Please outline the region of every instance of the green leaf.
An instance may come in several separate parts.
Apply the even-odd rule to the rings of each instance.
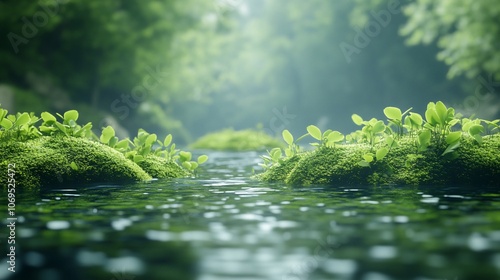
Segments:
[[[122,140],[117,143],[116,142],[115,149],[129,150],[127,149],[129,149],[129,139],[124,139]]]
[[[447,116],[446,120],[449,121],[454,119],[455,117],[455,109],[450,107],[450,108],[447,109]],[[458,122],[458,119],[457,120]]]
[[[427,130],[423,130],[418,136],[418,150],[421,151],[425,151],[429,145],[430,144],[431,136],[431,131]]]
[[[73,160],[70,164],[71,169],[75,170],[75,171],[79,170],[79,168],[77,164],[76,164]]]
[[[192,170],[192,167],[191,162],[187,161],[183,161],[185,162],[182,162],[182,165],[185,169]]]
[[[373,154],[369,153],[363,155],[364,160],[368,163],[371,163],[374,159]]]
[[[289,131],[285,129],[284,131],[283,129],[282,136],[284,140],[288,145],[292,145],[294,140],[293,136]]]
[[[184,162],[189,161],[191,160],[192,156],[193,155],[189,152],[184,151],[180,151],[179,156],[180,154],[180,160]]]
[[[423,121],[423,119],[421,115],[420,114],[411,112],[409,116],[411,123],[415,126],[420,127],[422,125]]]
[[[269,153],[274,162],[277,162],[282,156],[282,152],[280,148],[273,148]]]
[[[451,143],[442,154],[442,156],[446,155],[447,154],[455,151],[455,149],[459,147],[461,143],[459,142],[461,141],[458,141]]]
[[[109,146],[114,148],[116,144],[118,141],[118,137],[115,136],[110,139],[108,144]]]
[[[474,122],[467,120],[468,121],[463,121],[462,124],[462,131],[465,132],[469,132],[470,126],[471,128],[474,124]]]
[[[15,123],[16,126],[21,126],[27,124],[31,121],[31,118],[28,113],[22,113],[17,119]]]
[[[331,129],[327,129],[327,130],[323,132],[322,137],[322,139],[327,138],[329,134],[333,132]]]
[[[166,147],[170,145],[172,141],[172,136],[173,135],[169,134],[165,137],[165,139],[163,143],[164,146]]]
[[[115,136],[115,130],[110,126],[108,126],[104,128],[100,137],[100,139],[101,143],[106,144],[108,144],[111,138]]]
[[[48,133],[50,134],[52,132],[57,130],[57,129],[51,126],[50,127],[44,126],[43,125],[39,127],[40,131],[44,133]]]
[[[197,162],[193,161],[191,161],[189,162],[191,166],[190,165],[190,170],[192,171],[198,168],[198,166],[199,166]]]
[[[473,136],[476,135],[478,135],[484,132],[484,127],[481,125],[475,124],[471,126],[470,126],[468,130],[469,134]]]
[[[455,132],[451,132],[447,135],[445,140],[448,145],[452,144],[460,140],[462,133],[461,131],[457,131]]]
[[[42,112],[41,115],[42,118],[45,123],[50,124],[54,122],[56,122],[56,117],[51,114],[47,112]]]
[[[402,118],[402,113],[400,109],[395,107],[386,107],[383,111],[384,113],[387,118],[401,122]]]
[[[68,123],[68,124],[71,128],[75,128],[77,125],[77,124],[74,120],[70,120]]]
[[[439,101],[435,104],[435,110],[439,119],[439,123],[443,126],[446,122],[448,118],[448,110],[444,104],[443,102]]]
[[[84,136],[90,131],[92,127],[92,123],[88,122],[90,123],[88,123],[84,126],[75,132],[74,136]]]
[[[197,162],[198,164],[202,164],[206,162],[208,160],[208,156],[206,155],[202,155],[197,158]]]
[[[379,133],[384,131],[386,127],[383,121],[380,120],[376,122],[373,127],[373,134]]]
[[[337,131],[332,131],[328,136],[328,141],[331,142],[336,143],[341,141],[344,140],[344,135],[341,133]]]
[[[479,145],[481,145],[483,141],[483,140],[481,136],[482,135],[476,134],[472,135],[472,136]]]
[[[358,116],[360,115],[354,114],[351,117],[351,118],[356,125],[360,126],[362,125],[364,121],[363,121],[362,117]]]
[[[137,155],[137,154],[133,156],[133,160],[135,163],[139,163],[143,161],[144,161],[144,157],[141,155]]]
[[[58,122],[55,122],[56,127],[67,136],[69,136],[67,132],[67,127],[64,125]]]
[[[361,161],[359,161],[358,164],[359,166],[366,167],[370,167],[370,164],[367,162],[363,160]]]
[[[69,122],[70,120],[77,121],[79,115],[78,111],[74,110],[70,110],[64,113],[64,120],[65,122]]]
[[[436,112],[435,105],[433,102],[429,102],[427,106],[427,109],[425,113],[426,122],[432,126],[435,126],[440,123],[439,117],[438,116]]]
[[[0,125],[6,129],[6,130],[10,129],[13,125],[12,121],[7,118],[4,118],[0,123]]]
[[[378,149],[376,152],[376,157],[377,161],[383,160],[382,159],[388,154],[389,150],[386,148],[385,147]]]
[[[450,128],[454,126],[460,122],[460,120],[458,119],[451,119],[448,124],[448,125]]]
[[[321,130],[317,127],[313,125],[309,125],[307,128],[308,133],[314,138],[321,141],[322,139],[322,135]]]
[[[8,114],[8,111],[5,109],[1,109],[0,107],[0,122],[2,121],[4,117]]]
[[[151,146],[155,143],[157,139],[157,135],[155,134],[151,134],[146,138],[145,143],[146,146]]]

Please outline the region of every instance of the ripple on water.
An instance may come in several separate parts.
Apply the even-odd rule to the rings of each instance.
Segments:
[[[390,259],[396,257],[397,253],[397,249],[393,246],[384,246],[378,245],[370,248],[369,253],[370,257],[376,259]]]
[[[132,220],[125,218],[121,218],[116,220],[115,220],[111,222],[111,224],[112,228],[118,231],[122,231],[123,230],[127,227],[131,225],[132,225]]]
[[[131,256],[124,256],[126,257],[122,257],[109,259],[106,265],[106,269],[110,272],[115,273],[125,273],[138,274],[142,274],[144,269],[144,265],[143,263],[139,258]]]
[[[321,267],[326,273],[340,275],[345,276],[352,275],[357,269],[357,264],[354,260],[346,259],[328,259],[323,262]]]
[[[46,225],[48,229],[55,230],[60,230],[67,229],[70,227],[70,223],[67,221],[62,220],[60,221],[48,221]]]
[[[176,233],[175,235],[174,233],[167,231],[151,230],[147,230],[145,234],[146,238],[156,241],[164,241],[162,242],[171,241],[177,239]]]

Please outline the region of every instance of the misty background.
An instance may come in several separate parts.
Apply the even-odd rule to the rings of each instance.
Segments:
[[[474,114],[487,119],[500,118],[500,5],[494,0],[427,1],[367,0],[274,0],[153,0],[135,1],[115,0],[105,1],[59,0],[26,1],[0,0],[0,66],[0,103],[11,112],[63,112],[70,109],[80,110],[81,122],[92,121],[97,130],[111,123],[122,137],[134,135],[139,127],[160,135],[173,134],[176,142],[187,143],[208,132],[229,127],[237,129],[258,127],[278,136],[285,127],[295,134],[304,134],[306,125],[313,124],[347,133],[356,129],[350,117],[354,112],[365,118],[384,118],[381,110],[388,105],[423,113],[428,102],[441,100],[466,115]]]

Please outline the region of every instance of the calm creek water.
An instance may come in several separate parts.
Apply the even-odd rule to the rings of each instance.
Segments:
[[[41,193],[21,193],[17,198],[16,273],[9,272],[5,253],[0,258],[0,279],[76,279],[133,280],[149,279],[244,280],[360,279],[369,280],[404,279],[426,280],[500,279],[500,192],[498,188],[428,186],[424,187],[390,186],[375,187],[329,186],[313,186],[307,187],[260,183],[249,178],[260,160],[257,153],[211,153],[209,162],[203,165],[196,179],[159,180],[148,183],[126,185],[70,186]],[[1,211],[4,223],[0,238],[6,248],[6,204],[3,198]],[[7,197],[4,189],[1,197]]]

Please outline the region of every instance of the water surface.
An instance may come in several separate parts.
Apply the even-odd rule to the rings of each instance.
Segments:
[[[16,273],[8,272],[5,254],[0,265],[0,279],[86,279],[125,280],[156,279],[239,280],[358,279],[375,280],[398,279],[490,279],[500,279],[500,193],[498,189],[478,186],[420,186],[291,186],[258,182],[251,179],[252,169],[260,162],[257,153],[209,153],[210,159],[195,178],[156,181],[126,185],[70,186],[39,193],[20,193],[17,199],[16,254]],[[2,203],[2,217],[6,216],[6,203]],[[7,231],[2,230],[2,240],[7,240]],[[7,197],[4,189],[1,197]]]

